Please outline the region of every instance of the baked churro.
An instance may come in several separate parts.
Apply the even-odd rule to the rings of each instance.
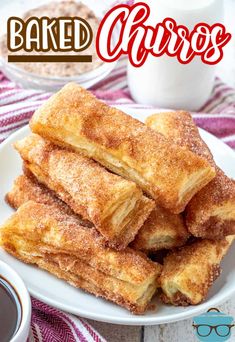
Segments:
[[[30,177],[30,178],[25,175],[19,175],[15,180],[12,189],[7,193],[5,197],[6,201],[12,208],[17,209],[23,204],[31,200],[35,202],[41,203],[49,205],[56,205],[60,211],[66,214],[71,215],[75,215],[72,209],[65,203],[58,198],[53,191],[50,190],[42,184],[38,183],[35,178]],[[84,220],[78,215],[76,215],[77,219],[80,220],[81,225],[89,227],[93,227],[92,223],[86,220]]]
[[[147,119],[146,124],[172,140],[175,144],[186,147],[195,153],[207,159],[211,166],[215,168],[216,172],[216,177],[207,185],[194,196],[187,206],[185,211],[186,219],[186,224],[189,230],[194,236],[212,239],[220,239],[227,235],[231,235],[235,234],[235,184],[233,180],[226,176],[222,170],[216,166],[212,155],[206,144],[200,136],[198,129],[194,123],[190,114],[186,112],[166,112],[151,116]]]
[[[25,163],[26,167],[37,179],[41,183],[45,185],[52,190],[79,215],[84,219],[93,223],[96,228],[105,238],[108,244],[118,249],[123,249],[133,240],[136,234],[154,207],[154,202],[143,195],[142,191],[132,182],[124,179],[119,176],[112,174],[94,161],[76,153],[65,150],[45,140],[37,135],[32,135],[14,144]]]
[[[151,261],[143,254],[128,248],[124,251],[118,251],[106,246],[103,238],[95,229],[82,226],[75,216],[64,214],[57,205],[47,205],[30,201],[22,205],[5,223],[0,230],[0,239],[2,247],[8,252],[17,258],[27,263],[35,264],[76,286],[96,295],[101,296],[122,306],[137,314],[143,313],[147,308],[150,301],[158,286],[158,279],[161,270],[161,266]]]
[[[224,239],[215,241],[209,240],[200,240],[191,244],[192,245],[185,246],[176,251],[170,252],[164,260],[163,269],[160,279],[160,281],[163,292],[162,298],[165,303],[169,303],[177,306],[180,305],[195,305],[201,303],[206,297],[211,286],[220,274],[221,270],[220,265],[222,259],[228,251],[235,237],[233,236],[229,236]]]
[[[42,136],[59,145],[67,147],[94,159],[112,171],[135,182],[161,206],[166,208],[175,213],[182,212],[189,200],[215,176],[215,170],[206,160],[183,148],[175,146],[162,135],[150,129],[142,123],[119,110],[111,107],[100,101],[88,91],[74,83],[69,83],[51,98],[35,112],[31,120],[30,126],[33,132]]]
[[[170,249],[184,245],[189,237],[189,233],[185,225],[183,218],[180,214],[173,214],[165,209],[158,207],[156,207],[152,212],[139,231],[134,240],[131,244],[132,248],[143,251],[148,253],[157,251],[163,249]]]

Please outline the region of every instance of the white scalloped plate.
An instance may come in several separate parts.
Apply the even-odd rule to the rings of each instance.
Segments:
[[[134,325],[150,325],[166,323],[186,319],[205,311],[211,307],[215,307],[225,301],[235,293],[235,264],[234,260],[235,244],[223,261],[223,273],[214,284],[209,293],[207,300],[202,304],[197,306],[179,307],[168,306],[157,302],[156,309],[148,312],[144,315],[137,316],[133,315],[126,310],[114,304],[86,293],[82,290],[76,289],[46,272],[35,267],[27,265],[17,260],[0,249],[0,259],[4,261],[14,268],[24,280],[31,294],[35,297],[53,306],[65,311],[84,317],[100,321],[119,324]],[[0,224],[14,211],[5,203],[4,198],[6,192],[10,190],[14,179],[21,173],[21,161],[18,155],[12,146],[13,142],[26,136],[29,132],[29,127],[26,126],[11,135],[0,147]],[[231,149],[215,137],[201,129],[200,131],[201,135],[210,148],[218,165],[231,177],[235,178],[235,154]],[[118,106],[123,110],[142,121],[153,112],[153,110],[131,109],[125,106]]]

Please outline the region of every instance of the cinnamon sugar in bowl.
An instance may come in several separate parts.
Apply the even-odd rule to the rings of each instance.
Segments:
[[[61,88],[67,83],[72,81],[78,83],[84,87],[89,88],[104,78],[112,71],[117,62],[110,63],[106,63],[100,60],[96,53],[95,42],[96,34],[100,20],[109,8],[107,1],[98,2],[97,0],[84,0],[80,1],[68,0],[53,0],[45,3],[38,7],[34,8],[29,8],[22,14],[14,14],[26,20],[34,16],[39,18],[45,16],[50,18],[61,17],[72,17],[76,16],[85,19],[91,27],[93,32],[93,39],[91,44],[86,50],[77,53],[73,52],[66,52],[66,55],[71,54],[88,55],[92,55],[92,62],[34,62],[8,63],[8,55],[12,54],[17,55],[43,54],[43,52],[26,52],[22,50],[13,53],[7,50],[7,35],[2,35],[0,43],[0,68],[8,78],[25,88],[29,88],[40,89],[48,91],[55,91]],[[118,37],[118,29],[115,30],[113,37],[115,41]],[[45,54],[55,54],[54,52],[49,52]],[[65,54],[58,51],[56,54]]]

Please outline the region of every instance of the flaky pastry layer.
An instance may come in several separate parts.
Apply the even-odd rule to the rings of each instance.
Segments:
[[[66,150],[54,145],[37,135],[32,135],[14,144],[24,161],[26,166],[37,179],[41,183],[45,185],[52,190],[79,215],[84,219],[93,223],[96,228],[105,238],[110,246],[120,249],[125,248],[134,238],[136,234],[154,207],[154,202],[148,198],[144,197],[142,191],[133,183],[111,173],[92,160],[73,152]]]
[[[132,248],[143,251],[148,252],[154,252],[163,249],[170,249],[184,245],[189,237],[189,233],[185,226],[184,221],[182,216],[171,213],[165,209],[158,207],[156,207],[152,212],[149,217],[139,231],[133,242],[131,244]]]
[[[82,220],[80,216],[75,214],[69,206],[58,198],[53,192],[43,185],[37,182],[36,178],[32,179],[33,177],[30,178],[25,175],[19,175],[15,180],[12,189],[7,193],[5,197],[6,201],[12,208],[17,209],[23,204],[31,200],[35,202],[41,203],[49,205],[56,205],[60,211],[66,214],[71,215],[76,215],[76,217],[80,222],[81,225],[89,227],[93,227],[92,223],[88,221]]]
[[[209,149],[205,143],[201,138],[198,129],[194,123],[190,114],[186,112],[166,112],[151,116],[147,119],[146,124],[159,132],[179,145],[187,147],[193,152],[205,158],[216,170],[216,177],[193,197],[186,208],[186,224],[189,230],[194,236],[212,239],[220,239],[227,235],[231,235],[235,234],[235,184],[233,180],[229,179],[220,168],[216,166],[212,155]]]
[[[102,237],[92,228],[81,226],[76,217],[62,212],[57,205],[47,205],[30,201],[22,205],[0,229],[1,244],[6,251],[25,262],[34,263],[65,280],[71,283],[71,279],[75,279],[74,285],[82,288],[98,296],[102,296],[119,304],[136,313],[141,313],[145,311],[158,285],[158,280],[161,270],[161,266],[151,261],[143,254],[128,248],[124,251],[117,251],[106,246]]]
[[[117,109],[111,107],[100,101],[88,91],[74,83],[70,83],[52,97],[40,108],[34,114],[30,124],[31,130],[59,145],[68,147],[94,159],[112,171],[124,177],[134,181],[160,205],[176,213],[182,212],[190,199],[215,176],[215,171],[204,159],[183,148],[174,146],[160,134],[153,131],[137,120]]]
[[[108,275],[91,266],[77,257],[63,253],[58,252],[55,250],[49,248],[51,247],[44,248],[44,246],[25,239],[24,237],[16,235],[7,235],[6,231],[2,236],[2,246],[6,251],[22,261],[30,264],[34,264],[48,271],[61,279],[66,280],[69,284],[93,294],[114,302],[126,308],[136,314],[143,313],[147,308],[147,304],[151,299],[156,290],[156,282],[150,282],[142,286],[142,284],[135,285],[133,284]]]
[[[68,215],[60,210],[56,205],[46,205],[41,203],[37,203],[33,201],[29,201],[22,205],[2,227],[1,233],[5,232],[10,235],[19,235],[35,243],[41,243],[46,246],[53,248],[58,252],[63,252],[68,254],[77,256],[91,265],[98,268],[103,272],[114,276],[126,281],[136,283],[142,283],[150,276],[154,276],[159,270],[158,265],[150,261],[144,254],[128,248],[123,251],[118,251],[114,249],[107,247],[103,238],[95,229],[82,226],[76,216]]]
[[[205,299],[212,284],[220,274],[221,270],[220,265],[222,259],[227,252],[235,238],[234,236],[229,236],[221,240],[216,241],[208,240],[200,240],[191,244],[192,245],[185,246],[176,251],[170,252],[164,260],[163,270],[160,279],[161,287],[163,291],[162,299],[165,303],[169,303],[177,306],[180,305],[185,306],[190,305],[195,305],[200,303]]]

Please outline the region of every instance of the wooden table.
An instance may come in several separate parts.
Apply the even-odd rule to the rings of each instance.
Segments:
[[[97,330],[107,341],[114,342],[192,342],[198,340],[195,338],[192,326],[192,319],[182,321],[178,322],[169,324],[164,324],[156,326],[148,326],[144,327],[136,326],[130,326],[116,325],[92,321],[89,321]],[[235,297],[218,307],[219,310],[235,317]],[[232,336],[230,342],[235,341],[235,327],[232,330]]]
[[[192,326],[192,319],[181,321],[176,323],[145,327],[116,325],[93,321],[89,321],[107,341],[114,342],[137,342],[141,341],[148,342],[185,342],[198,341],[194,336]],[[235,33],[234,15],[235,11],[235,0],[225,0],[225,17],[226,27],[229,32],[233,33],[233,42],[228,46],[225,57],[218,67],[218,75],[227,83],[235,87],[235,45],[234,41]],[[30,5],[30,1],[26,0],[12,0],[1,5],[1,18],[2,18],[20,13],[22,9],[26,8]],[[232,298],[224,304],[218,307],[222,311],[234,316],[235,318],[235,298]],[[232,332],[231,342],[235,340],[235,327]],[[44,0],[37,0],[37,6],[46,1]],[[113,4],[114,0],[108,0]],[[2,27],[4,26],[2,22]]]

